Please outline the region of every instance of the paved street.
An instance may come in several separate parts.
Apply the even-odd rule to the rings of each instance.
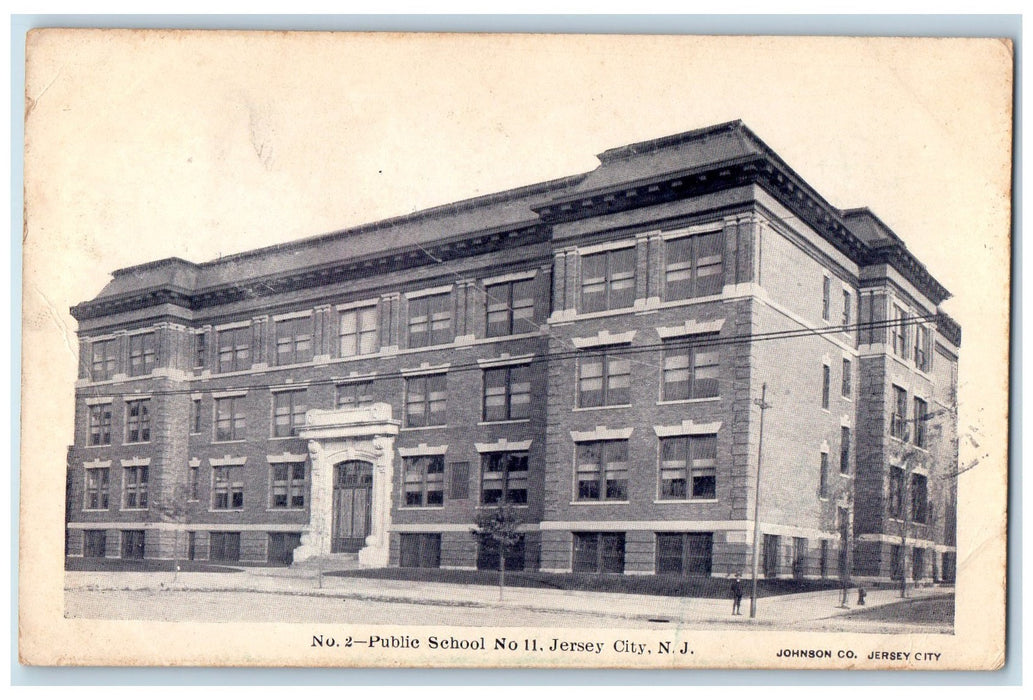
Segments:
[[[760,599],[756,621],[748,618],[749,600],[743,600],[744,616],[731,617],[729,600],[514,588],[507,588],[504,601],[499,602],[497,587],[336,577],[324,577],[322,588],[314,577],[283,569],[250,569],[232,574],[180,573],[173,582],[172,573],[118,572],[66,572],[66,616],[83,618],[206,621],[344,622],[379,624],[438,624],[472,626],[524,626],[656,628],[687,625],[700,629],[730,629],[744,626],[777,629],[887,633],[907,631],[951,633],[951,624],[919,624],[886,616],[871,620],[844,616],[851,609],[840,608],[837,590]],[[866,610],[900,601],[896,590],[870,590]],[[912,591],[913,598],[953,595],[953,589],[923,588]]]

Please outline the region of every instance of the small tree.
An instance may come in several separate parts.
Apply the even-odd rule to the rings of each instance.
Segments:
[[[497,548],[499,556],[499,601],[503,600],[504,594],[506,563],[506,557],[509,552],[520,540],[521,536],[518,530],[522,520],[518,512],[508,504],[504,504],[495,508],[479,512],[476,519],[476,527],[471,532],[477,537],[481,547],[488,547]]]

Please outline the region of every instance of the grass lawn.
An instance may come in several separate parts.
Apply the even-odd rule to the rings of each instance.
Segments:
[[[78,557],[66,558],[65,571],[126,571],[155,572],[172,571],[174,562],[170,560],[134,560]],[[180,561],[180,571],[193,572],[222,573],[232,573],[241,571],[241,569],[195,561]]]
[[[946,595],[919,599],[910,599],[866,610],[855,610],[839,617],[850,619],[877,622],[903,622],[936,625],[948,624],[953,625],[954,619],[955,600],[953,595]]]
[[[636,575],[564,574],[533,572],[506,572],[506,586],[562,590],[608,592],[685,597],[716,598],[731,598],[731,579],[700,576],[686,577],[675,575]],[[498,572],[442,569],[398,568],[385,568],[331,572],[325,575],[360,578],[437,582],[457,584],[498,585]],[[838,583],[832,580],[796,580],[786,579],[768,580],[760,579],[758,583],[758,597],[823,590],[838,589]],[[750,580],[743,579],[743,588],[748,600],[750,590]]]

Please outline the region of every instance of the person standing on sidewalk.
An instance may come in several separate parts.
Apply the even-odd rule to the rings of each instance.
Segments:
[[[743,595],[743,590],[739,576],[736,575],[731,588],[733,599],[733,604],[732,615],[741,615],[740,608]]]

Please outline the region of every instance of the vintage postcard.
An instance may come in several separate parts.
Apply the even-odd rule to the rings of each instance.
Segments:
[[[19,647],[23,664],[404,667],[537,667],[993,670],[1004,662],[1013,48],[1002,39],[287,33],[36,29],[27,37]]]

